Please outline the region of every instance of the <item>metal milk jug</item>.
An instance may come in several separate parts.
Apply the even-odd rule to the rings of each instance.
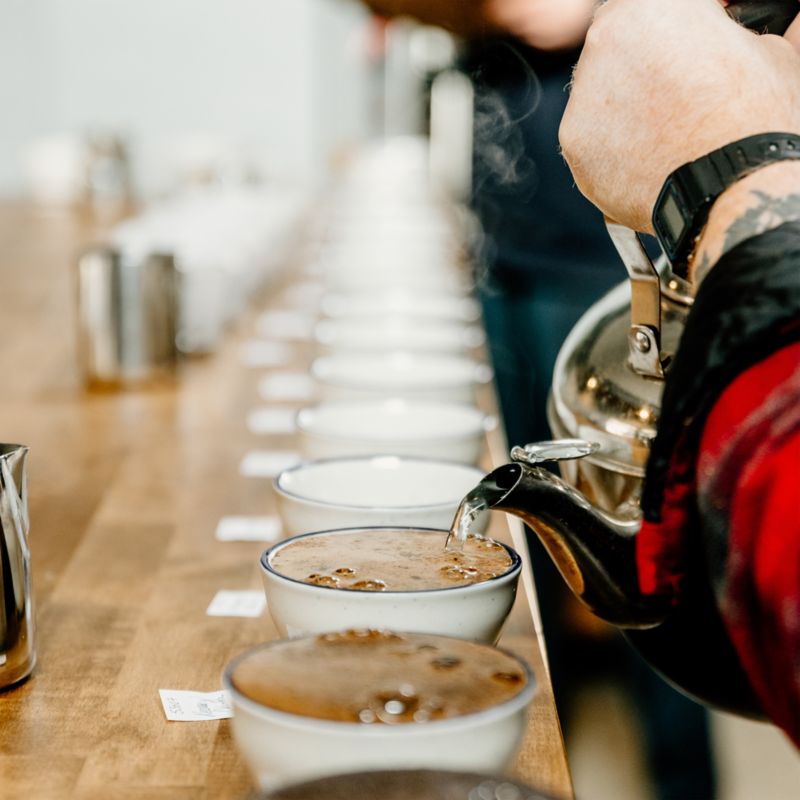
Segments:
[[[27,480],[26,463],[29,448],[14,444],[0,444],[0,689],[9,686],[27,677],[33,669],[36,659],[34,615],[30,570],[30,555],[28,545],[29,521],[27,503]]]

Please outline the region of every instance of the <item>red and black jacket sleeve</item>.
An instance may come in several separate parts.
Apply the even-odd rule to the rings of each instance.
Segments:
[[[679,596],[692,537],[702,537],[716,599],[727,631],[748,678],[767,715],[800,746],[800,224],[795,221],[745,241],[724,255],[701,285],[665,386],[658,434],[649,459],[642,504],[645,519],[636,543],[640,585],[644,593]]]

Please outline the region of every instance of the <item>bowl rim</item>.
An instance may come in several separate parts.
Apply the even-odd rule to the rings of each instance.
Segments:
[[[412,289],[402,286],[394,287],[336,290],[329,293],[322,301],[323,319],[340,319],[352,316],[352,305],[366,303],[369,307],[406,304],[412,310],[418,297]],[[480,319],[480,305],[477,300],[471,293],[455,294],[451,291],[436,289],[426,293],[426,301],[441,308],[461,312],[454,316],[440,316],[436,314],[421,314],[405,312],[412,318],[425,317],[478,323]],[[330,310],[341,311],[344,306],[350,306],[344,314],[335,313],[331,315]]]
[[[406,505],[358,505],[350,503],[338,503],[310,498],[281,486],[281,480],[284,476],[308,467],[356,461],[367,462],[375,460],[390,459],[400,462],[423,462],[429,464],[444,465],[472,471],[481,476],[476,482],[477,484],[486,475],[485,471],[473,465],[462,462],[412,456],[397,455],[390,453],[372,453],[365,455],[357,455],[305,460],[284,469],[271,481],[277,495],[306,505],[330,509],[366,512],[394,512],[426,511],[446,508],[452,506],[453,500],[442,501],[434,503]],[[456,498],[457,503],[462,498]]]
[[[371,592],[343,587],[333,587],[310,584],[300,579],[290,577],[280,572],[271,564],[270,559],[276,552],[289,544],[301,539],[325,535],[341,535],[349,533],[372,531],[409,531],[442,534],[447,534],[448,530],[420,526],[385,525],[381,526],[357,526],[313,531],[295,535],[282,540],[265,549],[260,556],[259,562],[262,572],[281,581],[291,584],[294,588],[304,587],[310,591],[346,592],[352,596],[379,597],[389,597],[396,600],[398,596],[406,597],[421,595],[429,596],[438,593],[466,592],[475,593],[488,590],[501,584],[517,580],[522,570],[522,558],[514,548],[502,542],[492,539],[503,547],[511,558],[511,564],[505,572],[482,581],[470,584],[423,589],[389,590],[378,592]]]
[[[454,717],[421,723],[389,724],[375,724],[324,719],[297,714],[272,708],[247,697],[233,684],[233,673],[242,661],[257,652],[291,641],[296,642],[311,639],[324,634],[315,634],[290,640],[277,639],[255,645],[236,655],[226,664],[222,676],[223,688],[228,691],[234,704],[238,704],[260,717],[274,717],[281,725],[298,728],[309,728],[331,733],[345,733],[352,735],[373,737],[414,736],[431,730],[443,733],[452,728],[471,727],[510,717],[528,706],[538,690],[535,673],[522,657],[504,648],[473,642],[477,647],[488,647],[512,658],[522,669],[526,677],[526,683],[517,694],[494,706]],[[415,634],[461,642],[466,640],[438,634]],[[399,637],[408,634],[415,635],[414,631],[397,631]]]
[[[312,361],[309,371],[314,380],[327,385],[353,389],[373,389],[377,391],[402,392],[423,392],[440,389],[459,387],[474,387],[488,384],[492,378],[492,370],[488,364],[465,355],[442,354],[436,353],[432,354],[410,350],[397,349],[385,353],[357,352],[343,352],[319,356]],[[369,380],[338,376],[319,370],[328,363],[350,359],[371,361],[378,365],[384,364],[387,359],[400,355],[412,361],[455,361],[469,367],[469,373],[447,381],[434,380],[430,377],[424,381],[416,381],[407,385],[383,384],[375,384]]]
[[[299,410],[295,417],[296,429],[304,434],[328,440],[341,441],[353,441],[361,443],[384,442],[412,443],[464,441],[484,435],[495,418],[471,404],[398,397],[381,398],[357,400],[325,401]],[[403,411],[396,416],[413,412],[426,413],[433,408],[444,411],[467,411],[473,417],[475,425],[465,432],[439,434],[435,436],[423,435],[405,437],[393,436],[390,430],[380,436],[369,437],[364,435],[315,430],[305,418],[313,418],[330,409],[361,409],[383,413],[384,409],[402,405]],[[388,412],[387,417],[393,416]]]
[[[342,344],[342,333],[362,332],[366,329],[380,331],[382,335],[386,332],[404,334],[421,327],[427,327],[424,333],[441,337],[436,344],[440,344],[444,341],[455,346],[453,350],[440,351],[435,349],[431,352],[450,354],[460,353],[476,348],[485,343],[485,339],[476,345],[474,341],[482,331],[479,325],[472,323],[461,323],[456,321],[424,318],[415,319],[405,316],[388,316],[378,323],[368,318],[358,317],[352,318],[348,317],[319,320],[314,329],[314,340],[317,344],[328,347],[335,347]],[[410,352],[419,352],[418,348],[410,348]],[[397,340],[402,341],[403,336],[397,335]],[[369,348],[366,352],[372,352],[373,348]],[[391,342],[394,337],[388,337]],[[381,347],[385,349],[385,342]]]

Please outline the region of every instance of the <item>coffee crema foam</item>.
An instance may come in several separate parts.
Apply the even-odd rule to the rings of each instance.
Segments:
[[[445,550],[445,534],[401,529],[385,529],[322,534],[302,537],[277,549],[270,558],[270,564],[276,573],[310,584],[335,588],[366,591],[407,591],[439,589],[482,582],[507,573],[514,563],[505,547],[491,539],[474,535],[467,537],[463,549],[458,551]]]
[[[275,642],[244,657],[233,670],[230,681],[237,691],[252,701],[279,711],[324,720],[368,724],[387,724],[422,723],[461,716],[485,710],[508,701],[520,693],[527,684],[527,674],[515,657],[489,646],[441,636],[365,630],[351,630],[319,635],[315,637]]]

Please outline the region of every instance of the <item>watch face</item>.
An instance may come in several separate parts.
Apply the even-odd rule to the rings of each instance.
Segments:
[[[676,245],[680,240],[686,225],[681,208],[673,192],[669,190],[666,195],[660,209],[661,232],[665,237],[670,250],[674,249]]]

